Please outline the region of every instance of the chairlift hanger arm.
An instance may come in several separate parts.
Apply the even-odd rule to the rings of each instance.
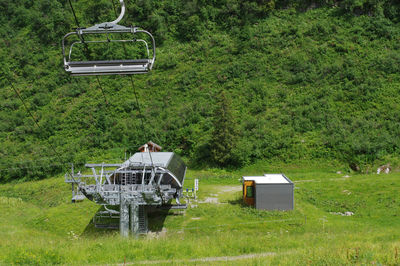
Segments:
[[[118,24],[124,16],[126,10],[124,0],[120,0],[121,8],[121,12],[118,18],[111,22],[111,23],[116,24]]]

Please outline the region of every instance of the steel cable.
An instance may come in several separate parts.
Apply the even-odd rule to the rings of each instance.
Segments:
[[[105,94],[99,79],[97,75],[96,77],[97,81],[98,81],[99,87],[101,91],[105,101],[107,108],[108,106],[108,102]]]
[[[70,6],[75,20],[77,27],[80,28],[79,22],[76,16],[73,6],[71,2],[71,0],[68,0]]]
[[[136,89],[134,86],[134,84],[132,76],[130,74],[130,80],[131,84],[134,94],[137,108],[139,113],[139,117],[141,121],[141,124],[145,139],[148,140],[148,136],[146,133],[145,126],[144,128],[145,123],[144,121],[144,117],[141,111],[141,109],[139,103],[137,94]],[[114,1],[112,0],[110,0],[113,6],[115,16],[118,16]],[[127,52],[126,48],[125,43],[122,43],[125,57],[127,58]],[[159,138],[156,136],[155,136],[158,142],[159,142]]]
[[[5,77],[9,83],[11,87],[14,91],[22,103],[25,109],[29,115],[32,119],[34,123],[38,128],[41,132],[44,132],[37,120],[33,115],[29,108],[27,106],[24,100],[19,92],[15,87],[9,78],[7,76]],[[63,166],[65,167],[66,164],[59,153],[57,151],[51,142],[49,141],[48,143],[51,149],[60,162],[62,167]],[[74,182],[76,182],[75,178],[73,177],[71,173],[67,172]]]

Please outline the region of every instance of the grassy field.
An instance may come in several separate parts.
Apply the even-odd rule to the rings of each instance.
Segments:
[[[115,263],[200,264],[238,264],[248,265],[281,264],[285,265],[300,264],[324,265],[351,264],[375,264],[400,265],[400,201],[398,194],[400,183],[400,173],[395,172],[387,175],[353,175],[334,165],[287,165],[260,163],[234,172],[219,169],[188,171],[185,187],[191,188],[194,178],[200,178],[199,200],[184,212],[175,211],[151,213],[149,226],[153,233],[138,239],[122,239],[117,231],[95,229],[90,220],[100,207],[87,200],[77,204],[71,204],[69,188],[60,177],[34,182],[0,185],[0,264],[111,264]],[[242,174],[261,174],[265,172],[283,172],[295,182],[295,210],[288,212],[274,212],[260,211],[241,205],[241,187],[238,180]],[[354,216],[342,216],[333,213],[352,211]]]

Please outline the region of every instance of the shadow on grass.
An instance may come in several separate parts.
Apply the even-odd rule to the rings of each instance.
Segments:
[[[148,211],[148,230],[152,232],[161,232],[164,226],[165,219],[169,216],[173,216],[182,215],[181,212],[173,211],[169,209],[153,208],[149,208]]]
[[[232,200],[228,200],[228,203],[232,205],[239,206],[242,208],[249,208],[253,206],[250,206],[244,203],[243,199],[240,196],[239,198]]]
[[[93,221],[95,216],[98,212],[103,211],[105,210],[103,206],[100,206],[95,215],[90,219],[85,229],[81,235],[83,237],[95,237],[107,235],[112,235],[118,233],[119,225],[119,219],[112,219],[106,220],[106,223],[104,223],[102,228],[98,227],[96,227]],[[110,228],[104,227],[108,225]],[[112,221],[112,220],[116,220],[117,221]]]
[[[93,216],[89,221],[85,229],[81,235],[81,237],[94,237],[119,234],[119,219],[106,219],[100,224],[95,225],[93,221],[95,216]],[[173,216],[182,215],[182,212],[170,211],[170,209],[164,209],[152,207],[147,207],[148,219],[148,230],[152,232],[161,232],[164,226],[164,222],[168,216]],[[104,211],[104,208],[102,206],[97,210],[96,215],[100,211]]]

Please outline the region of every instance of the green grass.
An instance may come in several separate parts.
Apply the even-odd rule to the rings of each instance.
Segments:
[[[207,257],[236,256],[251,254],[262,254],[254,257],[239,257],[232,261],[215,260],[212,264],[237,264],[250,265],[280,264],[287,265],[298,264],[329,265],[346,264],[382,264],[395,265],[400,263],[399,253],[400,245],[400,224],[398,220],[400,209],[397,191],[400,185],[400,172],[387,175],[352,175],[348,178],[343,178],[344,174],[336,174],[337,165],[288,165],[270,164],[266,166],[261,162],[236,172],[214,169],[198,171],[188,171],[185,187],[191,188],[194,178],[200,178],[199,202],[209,197],[218,197],[219,204],[205,203],[192,203],[198,205],[183,212],[171,211],[166,216],[161,213],[150,213],[150,229],[160,231],[163,225],[164,231],[153,237],[146,237],[122,239],[116,230],[96,230],[90,222],[99,206],[87,200],[77,204],[70,204],[69,186],[63,183],[63,178],[59,177],[41,181],[0,185],[0,264],[101,264],[148,261],[156,261],[160,264],[211,264],[207,261],[195,260]],[[244,173],[259,174],[279,169],[295,182],[295,211],[277,212],[260,211],[242,205],[239,178]],[[347,217],[331,214],[331,212],[354,211],[354,216]]]

